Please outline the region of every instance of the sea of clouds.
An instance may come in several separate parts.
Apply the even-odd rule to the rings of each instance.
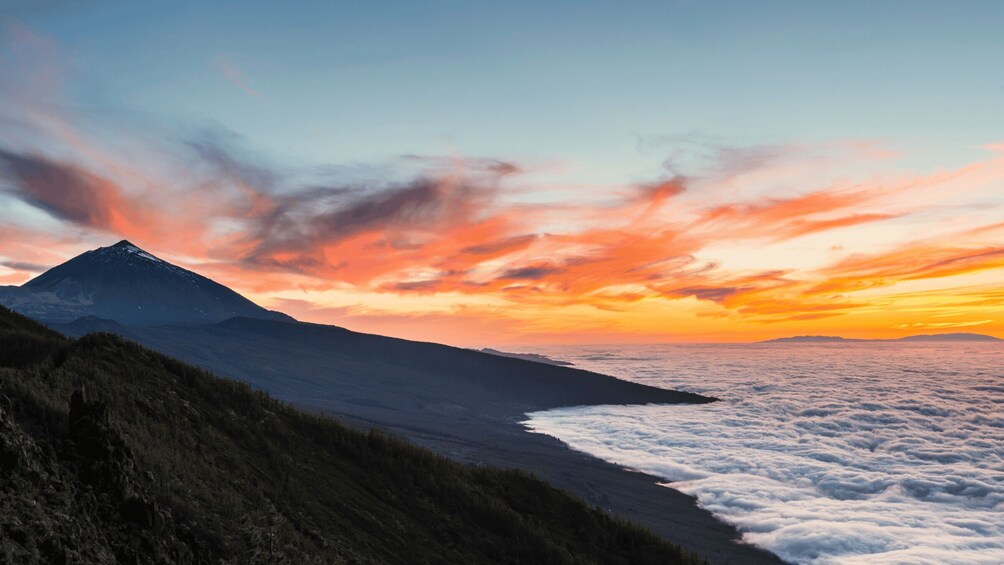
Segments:
[[[528,428],[557,437],[573,448],[619,464],[664,478],[671,487],[696,496],[700,505],[741,530],[748,542],[769,549],[790,562],[812,564],[1004,564],[1004,344],[866,344],[791,345],[793,344],[646,346],[625,348],[565,347],[539,350],[546,355],[575,362],[577,366],[644,383],[720,397],[722,402],[697,406],[607,406],[563,409],[529,414]]]

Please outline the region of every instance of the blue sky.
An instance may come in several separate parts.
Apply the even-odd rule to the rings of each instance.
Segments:
[[[187,128],[218,126],[242,136],[274,158],[318,162],[372,161],[401,154],[457,153],[578,162],[593,179],[622,180],[625,175],[646,174],[661,161],[639,150],[638,136],[694,136],[736,145],[866,138],[887,139],[931,152],[925,159],[961,159],[967,146],[992,142],[1004,128],[1001,28],[1004,23],[1004,4],[997,2],[652,2],[637,3],[315,2],[82,2],[26,3],[9,14],[25,26],[58,39],[75,75],[75,103],[94,112],[137,113],[150,119]],[[253,96],[224,79],[223,65],[237,70]]]

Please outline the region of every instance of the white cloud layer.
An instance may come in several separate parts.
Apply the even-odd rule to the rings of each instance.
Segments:
[[[587,347],[550,348],[539,352],[575,362],[578,366],[650,384],[719,396],[724,402],[701,406],[609,406],[565,409],[530,414],[529,428],[558,437],[573,448],[619,464],[665,478],[672,487],[698,497],[700,505],[743,530],[745,539],[793,562],[812,564],[1004,564],[1004,346],[993,344],[860,344],[796,346],[788,345],[648,346],[609,351]]]

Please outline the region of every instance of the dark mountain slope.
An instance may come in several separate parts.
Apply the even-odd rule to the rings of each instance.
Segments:
[[[529,411],[576,405],[710,402],[708,397],[641,385],[594,373],[440,345],[358,333],[337,327],[303,323],[234,318],[218,324],[127,327],[92,319],[54,328],[76,337],[92,331],[109,331],[213,372],[238,379],[303,408],[314,409],[364,421],[364,427],[380,426],[453,456],[473,445],[492,446],[491,437],[512,444],[523,443],[526,435],[519,423]]]
[[[262,308],[234,291],[207,278],[159,259],[126,241],[89,251],[49,270],[19,287],[3,287],[0,291],[0,303],[32,317],[46,322],[63,323],[87,316],[111,319],[126,325],[139,325],[159,323],[212,323],[236,316],[269,319],[292,320],[288,316]]]
[[[237,382],[218,378],[108,334],[94,334],[73,342],[6,310],[0,310],[0,561],[16,563],[94,562],[301,563],[359,562],[402,563],[588,563],[694,563],[695,559],[645,531],[613,519],[527,475],[516,472],[466,467],[377,433],[362,434],[343,427],[328,418],[305,415]]]
[[[122,334],[219,373],[236,376],[292,402],[325,406],[327,400],[359,401],[398,409],[411,408],[433,409],[449,405],[472,411],[517,415],[527,411],[574,405],[707,402],[711,399],[694,394],[654,388],[582,370],[505,357],[450,346],[365,334],[327,325],[235,318],[209,326],[164,326],[128,330]]]

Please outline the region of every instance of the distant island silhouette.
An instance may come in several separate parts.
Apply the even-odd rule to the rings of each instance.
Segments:
[[[855,342],[1000,342],[1004,340],[990,335],[971,333],[943,333],[939,334],[921,334],[889,339],[871,339],[849,338],[837,336],[808,335],[769,339],[757,343],[832,343]]]

